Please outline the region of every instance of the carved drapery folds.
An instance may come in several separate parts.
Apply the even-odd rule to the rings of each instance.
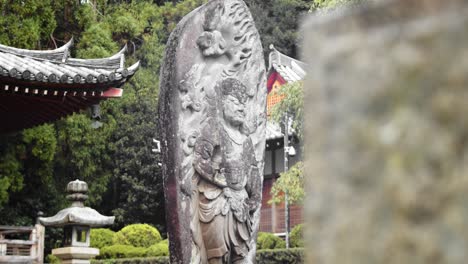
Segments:
[[[160,132],[163,139],[163,166],[168,226],[172,263],[253,263],[255,258],[255,239],[258,228],[265,141],[265,129],[266,79],[263,54],[259,36],[250,13],[245,3],[239,0],[212,0],[183,19],[170,38],[162,71],[160,105]]]

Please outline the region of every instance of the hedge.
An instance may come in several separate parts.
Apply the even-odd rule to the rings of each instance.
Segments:
[[[297,224],[292,230],[290,234],[290,242],[291,247],[304,247],[303,230],[303,224]]]
[[[147,257],[154,257],[165,256],[169,256],[169,245],[162,241],[161,242],[152,246],[147,249],[146,254]]]
[[[304,263],[304,248],[293,248],[291,249],[279,249],[263,250],[259,250],[256,255],[256,260],[257,264],[278,264],[282,263],[295,264]]]
[[[130,245],[136,247],[149,247],[160,242],[162,239],[160,234],[158,230],[154,227],[147,224],[133,224],[125,227],[119,231],[115,234],[113,240],[113,244]]]
[[[170,262],[169,257],[155,257],[151,258],[141,258],[121,259],[117,259],[97,260],[91,260],[91,264],[170,264]]]
[[[46,256],[45,261],[46,263],[53,264],[61,264],[61,262],[59,258],[51,254],[50,254]]]
[[[286,246],[285,241],[279,237],[274,235],[273,233],[259,232],[257,240],[257,249],[261,250],[264,249],[278,249],[285,248]]]
[[[259,250],[257,253],[256,260],[257,264],[282,264],[286,263],[291,264],[295,264],[304,263],[304,248],[294,248],[287,250],[288,249]],[[94,260],[91,261],[91,264],[170,264],[169,257],[157,257],[153,258],[143,258],[121,259]]]
[[[107,246],[111,246],[113,243],[113,238],[115,234],[115,232],[109,229],[103,228],[99,228],[95,229],[91,229],[90,236],[91,243],[91,247],[100,249]]]
[[[134,258],[147,256],[146,253],[147,253],[147,249],[142,247],[137,247],[126,245],[114,245],[110,246],[104,247],[100,250],[100,254],[97,258],[104,259],[126,258]]]

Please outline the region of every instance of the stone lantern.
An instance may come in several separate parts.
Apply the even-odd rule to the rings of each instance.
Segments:
[[[39,218],[40,223],[47,227],[60,227],[64,229],[64,235],[62,247],[52,250],[52,254],[56,256],[61,260],[63,264],[90,264],[90,259],[100,254],[98,249],[94,248],[90,248],[90,229],[114,224],[114,217],[103,216],[94,209],[84,206],[84,201],[88,200],[88,186],[86,182],[77,180],[70,182],[67,186],[67,198],[72,202],[71,206],[58,212],[55,216],[43,218]]]

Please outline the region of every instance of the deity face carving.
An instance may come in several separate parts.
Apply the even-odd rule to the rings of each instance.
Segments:
[[[193,151],[196,141],[199,135],[199,132],[196,130],[191,130],[187,133],[183,133],[181,137],[182,144],[183,148],[183,150],[186,156],[190,155]]]
[[[243,124],[245,119],[246,114],[245,113],[245,104],[243,103],[237,98],[232,95],[226,95],[228,96],[224,96],[223,103],[223,110],[224,118],[225,118],[227,122],[234,126],[239,126]]]
[[[219,87],[222,100],[222,109],[224,118],[230,125],[235,126],[241,126],[245,123],[246,115],[245,110],[247,101],[246,88],[244,84],[238,80],[233,78],[224,79],[221,83]]]

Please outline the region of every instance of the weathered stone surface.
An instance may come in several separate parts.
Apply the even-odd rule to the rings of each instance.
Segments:
[[[58,248],[52,250],[52,254],[60,259],[61,259],[61,263],[66,264],[91,264],[90,259],[95,257],[99,255],[100,250],[96,248],[80,247],[66,247],[64,248]]]
[[[343,10],[309,20],[304,27],[306,33],[305,54],[311,66],[306,87],[306,123],[305,127],[306,175],[309,195],[305,204],[307,217],[308,263],[356,263],[360,264],[375,263],[465,263],[468,258],[468,161],[468,103],[468,2],[460,0],[398,0],[380,3],[354,10]]]
[[[168,43],[161,75],[159,110],[159,124],[163,153],[163,169],[166,205],[166,211],[172,263],[206,263],[216,260],[220,263],[252,263],[255,258],[255,240],[258,227],[265,142],[266,77],[262,49],[259,36],[248,8],[242,0],[213,0],[184,17],[172,34]]]

